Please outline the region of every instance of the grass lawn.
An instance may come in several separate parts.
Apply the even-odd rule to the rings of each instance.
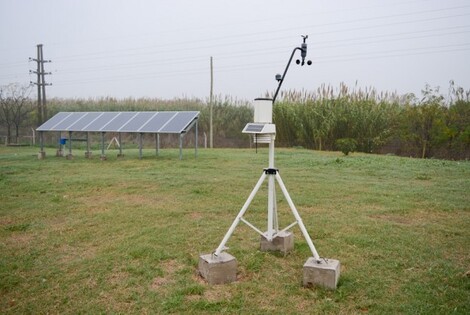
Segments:
[[[37,160],[37,148],[0,147],[0,314],[149,313],[217,313],[296,314],[335,313],[470,314],[470,161],[423,160],[397,157],[356,154],[345,157],[340,153],[311,151],[300,149],[276,149],[276,164],[320,255],[340,260],[343,267],[337,291],[302,287],[302,266],[311,254],[297,227],[292,228],[295,235],[295,250],[287,256],[259,251],[259,235],[241,223],[227,244],[239,263],[238,281],[229,285],[209,286],[196,273],[199,255],[214,251],[267,165],[267,149],[252,150],[232,149],[200,150],[196,160],[191,150],[185,150],[183,160],[178,160],[178,150],[163,150],[161,157],[154,157],[154,150],[144,150],[144,159],[138,160],[138,150],[125,150],[125,158],[117,159],[114,151],[108,151],[108,161],[100,161],[97,151],[91,160],[84,159],[83,151],[75,151],[75,160],[54,157],[55,150],[48,148],[46,160]],[[266,223],[267,185],[264,185],[248,210],[247,219],[264,229]],[[294,221],[286,201],[278,188],[279,221],[283,228]]]

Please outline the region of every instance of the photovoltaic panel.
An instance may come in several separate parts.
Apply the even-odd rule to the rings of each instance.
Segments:
[[[39,131],[72,131],[95,132],[123,132],[162,133],[182,133],[186,131],[198,117],[199,112],[195,111],[178,112],[173,111],[171,112],[61,112],[57,114],[36,129]]]
[[[43,124],[39,127],[36,129],[39,131],[43,131],[43,130],[47,131],[51,131],[51,128],[58,124],[59,123],[67,117],[71,115],[73,113],[65,112],[59,112],[50,119]]]
[[[110,123],[112,119],[116,117],[119,113],[120,112],[103,112],[99,117],[92,121],[86,126],[82,129],[82,131],[93,132],[99,132],[103,128],[109,123]]]
[[[176,116],[171,119],[159,132],[164,133],[180,133],[184,131],[189,125],[197,116],[199,112],[178,112]]]
[[[91,122],[97,118],[102,113],[100,112],[87,112],[85,116],[84,116],[70,127],[69,130],[70,131],[80,131]]]
[[[52,130],[63,131],[61,130],[68,131],[71,126],[78,121],[84,116],[87,114],[82,112],[76,112],[78,113],[73,113],[64,119],[59,123],[53,127],[52,126]]]
[[[255,124],[251,123],[247,125],[244,131],[247,132],[259,133],[260,132],[263,130],[264,124]]]
[[[115,131],[119,130],[123,126],[138,113],[136,112],[120,112],[107,125],[100,129],[100,131]]]
[[[140,132],[147,133],[157,133],[172,117],[176,115],[176,112],[158,112],[155,116],[148,121],[140,130]]]
[[[121,127],[119,131],[124,132],[138,132],[141,127],[154,115],[157,113],[155,112],[139,112],[123,126]]]

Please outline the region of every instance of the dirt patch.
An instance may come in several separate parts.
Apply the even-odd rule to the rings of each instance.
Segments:
[[[171,275],[180,270],[184,268],[184,266],[174,259],[169,259],[171,260],[166,260],[161,262],[160,265],[165,274]]]
[[[202,218],[202,214],[199,212],[193,212],[189,213],[189,218],[193,220],[200,220]]]
[[[123,285],[123,283],[125,283],[129,276],[129,275],[127,272],[119,270],[115,270],[117,269],[115,267],[113,271],[107,278],[107,283],[108,283],[112,286],[116,287],[117,286],[119,287]]]
[[[150,286],[150,289],[153,290],[157,290],[162,287],[166,286],[166,285],[174,283],[174,280],[168,278],[162,277],[157,277],[155,278],[154,278]]]
[[[164,276],[155,277],[150,285],[150,289],[153,290],[157,290],[170,284],[171,284],[175,283],[174,274],[180,270],[184,268],[185,267],[176,260],[172,259],[170,260],[166,260],[161,262],[159,266],[162,270],[164,274]]]
[[[23,248],[29,246],[34,237],[32,234],[26,233],[13,233],[12,235],[7,238],[6,237],[5,244],[8,246],[6,247]]]
[[[66,264],[75,261],[86,259],[93,259],[96,255],[96,248],[92,246],[81,247],[79,248],[70,246],[67,244],[62,244],[57,250],[57,256],[60,256],[59,262]]]
[[[12,225],[14,221],[8,218],[0,218],[0,226],[7,226]]]
[[[404,225],[409,225],[413,224],[413,220],[411,218],[407,217],[400,216],[394,215],[382,214],[379,214],[375,215],[370,215],[371,218],[376,219],[388,221]]]
[[[221,289],[215,286],[212,286],[205,290],[203,297],[209,302],[213,303],[214,302],[229,300],[233,297],[232,296],[231,292],[227,290]]]

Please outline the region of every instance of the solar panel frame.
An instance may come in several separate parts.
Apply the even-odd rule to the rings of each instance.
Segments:
[[[93,132],[111,132],[134,133],[185,133],[199,117],[200,112],[196,111],[185,111],[181,112],[173,111],[166,111],[160,112],[155,111],[151,112],[60,112],[55,115],[36,129],[38,131],[70,131]]]

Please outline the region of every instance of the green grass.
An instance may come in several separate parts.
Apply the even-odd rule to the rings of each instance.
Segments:
[[[163,150],[160,157],[154,157],[154,150],[145,150],[143,159],[139,161],[137,150],[126,150],[124,159],[119,159],[109,150],[107,161],[100,161],[97,154],[90,160],[85,159],[82,151],[76,151],[74,160],[55,158],[53,149],[48,149],[46,160],[36,160],[37,148],[0,148],[0,314],[149,313],[255,313],[260,314],[341,313],[470,314],[470,161],[423,160],[375,155],[328,153],[296,149],[277,149],[276,164],[288,189],[321,256],[340,260],[343,267],[337,291],[302,287],[302,266],[311,254],[298,229],[294,228],[295,250],[287,256],[259,251],[259,235],[241,223],[227,244],[239,263],[238,281],[229,285],[209,286],[196,275],[198,256],[215,250],[267,164],[267,151],[264,147],[257,154],[252,150],[231,149],[199,150],[199,158],[194,159],[192,150],[185,150],[183,160],[178,160],[178,150]],[[266,187],[262,187],[247,214],[248,220],[264,229],[266,216]],[[279,219],[283,227],[294,221],[282,196],[278,190]]]

